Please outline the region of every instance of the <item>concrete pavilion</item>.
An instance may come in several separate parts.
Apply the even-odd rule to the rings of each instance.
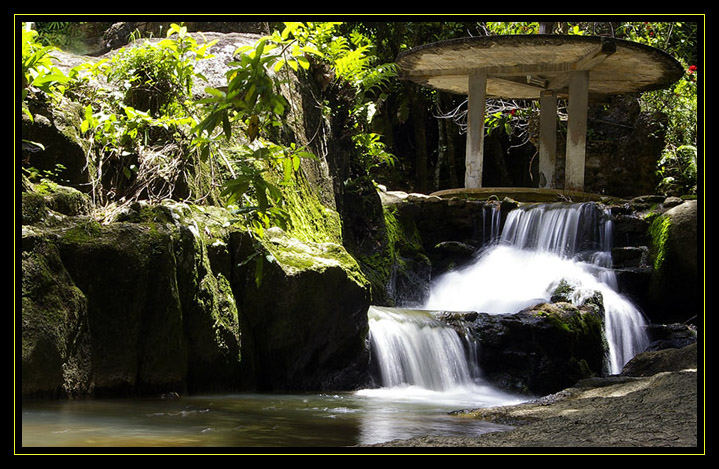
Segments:
[[[540,104],[539,167],[539,188],[555,189],[556,133],[557,99],[568,99],[568,114],[564,190],[578,192],[584,191],[584,178],[588,105],[590,101],[601,101],[612,95],[649,91],[667,87],[679,79],[685,71],[678,61],[661,50],[634,42],[599,36],[533,34],[473,37],[447,40],[420,46],[400,54],[397,59],[402,78],[447,92],[468,95],[465,189],[480,189],[482,178],[485,105],[486,98],[538,99]]]

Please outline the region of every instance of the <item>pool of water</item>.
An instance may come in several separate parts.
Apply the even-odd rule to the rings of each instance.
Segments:
[[[492,394],[490,400],[473,393],[436,393],[410,388],[384,389],[332,394],[247,394],[192,396],[174,400],[150,399],[107,399],[64,401],[31,401],[23,403],[21,441],[23,447],[163,447],[195,446],[200,447],[342,447],[371,444],[423,435],[477,435],[488,432],[508,430],[510,427],[449,415],[451,410],[519,402],[522,398]]]

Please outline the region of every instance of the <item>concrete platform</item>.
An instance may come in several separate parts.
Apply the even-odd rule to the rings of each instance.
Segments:
[[[599,201],[616,200],[618,198],[605,195],[561,189],[541,188],[505,187],[484,187],[480,188],[460,188],[443,190],[431,193],[430,196],[437,196],[443,198],[449,198],[456,197],[477,200],[486,200],[494,195],[501,201],[505,196],[520,202],[534,202],[541,203],[569,201],[574,202]]]

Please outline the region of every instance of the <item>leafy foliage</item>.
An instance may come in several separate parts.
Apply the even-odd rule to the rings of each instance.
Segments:
[[[22,92],[23,110],[31,119],[32,117],[25,102],[29,92],[36,90],[50,94],[61,93],[65,84],[69,81],[69,77],[53,65],[54,57],[50,54],[58,48],[50,46],[46,46],[37,41],[38,33],[34,30],[23,28],[21,43],[21,54]]]
[[[68,90],[74,99],[84,104],[84,118],[80,130],[92,141],[87,160],[94,172],[93,195],[96,201],[103,202],[113,198],[128,200],[144,195],[150,199],[171,196],[176,183],[187,167],[190,155],[188,132],[195,122],[192,98],[192,86],[196,78],[205,78],[195,72],[194,62],[210,56],[207,51],[214,43],[198,44],[183,27],[173,24],[164,40],[155,43],[147,42],[122,49],[110,60],[106,59],[94,64],[86,64],[73,68],[70,73],[73,80]],[[105,170],[110,165],[118,177],[110,177]],[[114,87],[96,86],[98,81],[106,81]],[[108,187],[103,188],[104,182],[108,182]]]

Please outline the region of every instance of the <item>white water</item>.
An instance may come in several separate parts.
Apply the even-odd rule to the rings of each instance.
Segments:
[[[380,371],[382,388],[359,390],[358,395],[395,401],[421,402],[462,407],[483,407],[518,403],[527,399],[494,389],[480,377],[475,345],[468,337],[461,338],[458,332],[437,320],[431,311],[388,308],[371,306],[368,313],[372,349]]]
[[[579,305],[595,291],[601,292],[604,301],[606,338],[609,346],[608,368],[611,374],[619,373],[625,363],[648,345],[645,319],[630,301],[616,291],[616,278],[611,268],[611,223],[607,213],[603,213],[592,204],[546,204],[512,211],[508,214],[499,242],[481,251],[472,265],[443,275],[434,284],[424,308],[460,311],[478,311],[492,314],[515,313],[527,307],[549,300],[554,289],[562,279],[576,288],[572,302]]]
[[[468,407],[475,406],[484,407],[517,403],[527,399],[495,389],[483,380],[477,362],[476,343],[467,335],[463,337],[454,329],[443,324],[435,318],[433,311],[475,311],[493,314],[514,313],[548,300],[562,279],[574,287],[572,302],[578,306],[597,291],[602,294],[605,312],[605,331],[609,349],[607,368],[611,374],[619,373],[626,362],[645,348],[648,342],[644,317],[628,300],[617,292],[616,278],[611,268],[611,223],[609,214],[593,204],[543,204],[514,210],[508,214],[503,231],[499,232],[499,212],[498,208],[482,213],[486,247],[478,253],[474,262],[465,268],[444,274],[434,282],[427,301],[421,310],[371,307],[368,314],[372,350],[381,374],[382,388],[359,391],[359,395],[401,401],[432,402]]]

